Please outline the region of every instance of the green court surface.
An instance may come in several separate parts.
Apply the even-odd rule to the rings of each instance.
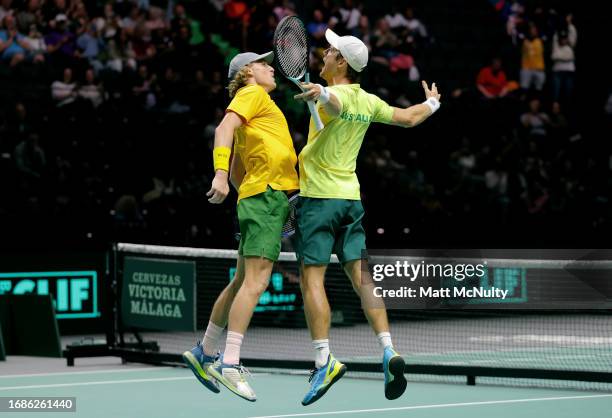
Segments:
[[[247,402],[224,390],[219,394],[213,394],[203,387],[187,369],[166,367],[130,369],[119,366],[115,369],[79,371],[78,367],[68,372],[24,375],[0,375],[0,397],[45,397],[76,396],[76,413],[45,413],[44,417],[119,417],[124,418],[219,417],[373,417],[389,418],[394,417],[444,418],[451,417],[526,417],[584,418],[607,417],[612,409],[612,393],[596,392],[423,383],[410,383],[406,392],[399,400],[389,401],[384,398],[382,381],[344,377],[318,402],[308,407],[301,406],[300,401],[307,389],[307,378],[303,375],[269,374],[255,373],[251,381],[259,399],[254,403]],[[22,413],[16,414],[0,413],[0,418],[4,415],[23,418],[40,417],[39,413]]]

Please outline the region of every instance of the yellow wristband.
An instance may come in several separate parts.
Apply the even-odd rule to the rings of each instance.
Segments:
[[[229,172],[229,165],[231,150],[229,147],[222,146],[220,147],[215,147],[213,151],[213,157],[214,167],[215,171],[221,169]]]

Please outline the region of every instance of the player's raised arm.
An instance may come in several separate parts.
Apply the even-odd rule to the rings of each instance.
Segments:
[[[223,202],[229,193],[228,174],[234,131],[242,125],[242,120],[235,112],[228,112],[215,130],[215,137],[213,155],[215,174],[211,188],[207,193],[210,203],[219,204]]]
[[[440,100],[441,96],[434,81],[430,90],[426,81],[422,81],[422,85],[425,92],[426,100],[420,104],[411,106],[403,109],[394,107],[392,123],[399,126],[408,127],[413,127],[420,124],[437,111],[440,106]]]

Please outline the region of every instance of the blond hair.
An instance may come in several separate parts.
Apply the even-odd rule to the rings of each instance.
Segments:
[[[250,67],[250,64],[244,66],[238,71],[234,77],[230,82],[228,88],[230,98],[233,98],[238,90],[246,85],[249,78],[248,71]]]

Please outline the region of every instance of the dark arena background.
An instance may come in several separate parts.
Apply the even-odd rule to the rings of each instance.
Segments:
[[[604,417],[612,408],[612,308],[611,249],[612,228],[612,17],[610,2],[535,0],[0,0],[0,412],[8,412],[10,397],[72,397],[79,417],[169,417],[178,416],[279,417],[328,415],[450,417],[513,416]],[[215,399],[182,364],[181,354],[201,338],[216,297],[234,276],[237,246],[236,193],[233,189],[223,205],[210,204],[206,195],[214,175],[212,154],[215,132],[229,103],[227,65],[239,51],[268,52],[280,19],[298,14],[309,32],[311,79],[320,84],[326,28],[362,39],[369,48],[369,63],[360,80],[363,88],[401,109],[425,101],[421,80],[435,82],[442,97],[439,112],[412,130],[373,123],[366,134],[357,163],[368,248],[390,257],[386,249],[428,249],[411,259],[437,249],[494,249],[482,281],[509,292],[506,302],[452,301],[436,309],[388,310],[394,341],[406,360],[407,394],[392,404],[383,398],[379,347],[337,258],[330,264],[325,283],[332,310],[331,348],[348,367],[347,377],[311,408],[298,404],[307,389],[307,369],[312,366],[312,346],[304,316],[299,271],[290,240],[284,240],[281,257],[257,306],[243,346],[244,364],[255,371],[256,404],[247,404],[225,390]],[[297,154],[306,145],[310,113],[294,96],[299,90],[276,70],[277,88],[270,94],[287,119]],[[149,300],[157,289],[141,287],[150,272],[178,278],[176,288],[163,288],[171,302],[156,305]],[[554,288],[555,307],[542,309],[536,302]],[[540,39],[543,48],[536,57],[525,44]]]
[[[443,96],[443,110],[422,127],[406,130],[374,124],[366,137],[358,164],[370,248],[434,246],[511,247],[538,246],[595,247],[610,235],[611,105],[611,67],[603,55],[609,48],[608,13],[568,1],[526,1],[522,11],[513,11],[510,1],[457,1],[449,0],[398,2],[384,1],[355,2],[361,16],[350,29],[340,18],[335,30],[363,37],[371,48],[370,64],[362,80],[363,87],[399,107],[424,100],[419,80],[436,81]],[[69,40],[56,51],[3,51],[0,69],[0,227],[2,248],[104,248],[110,240],[234,249],[234,195],[222,206],[209,205],[205,196],[213,174],[211,151],[214,129],[229,101],[226,89],[227,63],[238,50],[270,51],[273,29],[280,16],[296,10],[313,33],[340,12],[341,2],[281,2],[275,1],[225,2],[142,0],[139,8],[130,2],[6,0],[0,13],[4,17],[2,34],[10,24],[22,35],[53,43],[56,14],[66,13]],[[546,81],[541,89],[520,90],[521,42],[531,26],[535,26],[545,45]],[[305,143],[307,120],[305,108],[292,99],[295,88],[281,79],[273,97],[288,118],[297,152]],[[567,14],[576,28],[575,74],[556,75],[551,53],[554,34],[567,33]],[[512,91],[502,98],[485,98],[476,86],[479,72],[498,56]],[[417,29],[389,28],[384,16],[403,12],[411,5]],[[313,38],[312,75],[318,74],[319,56],[326,42]]]

